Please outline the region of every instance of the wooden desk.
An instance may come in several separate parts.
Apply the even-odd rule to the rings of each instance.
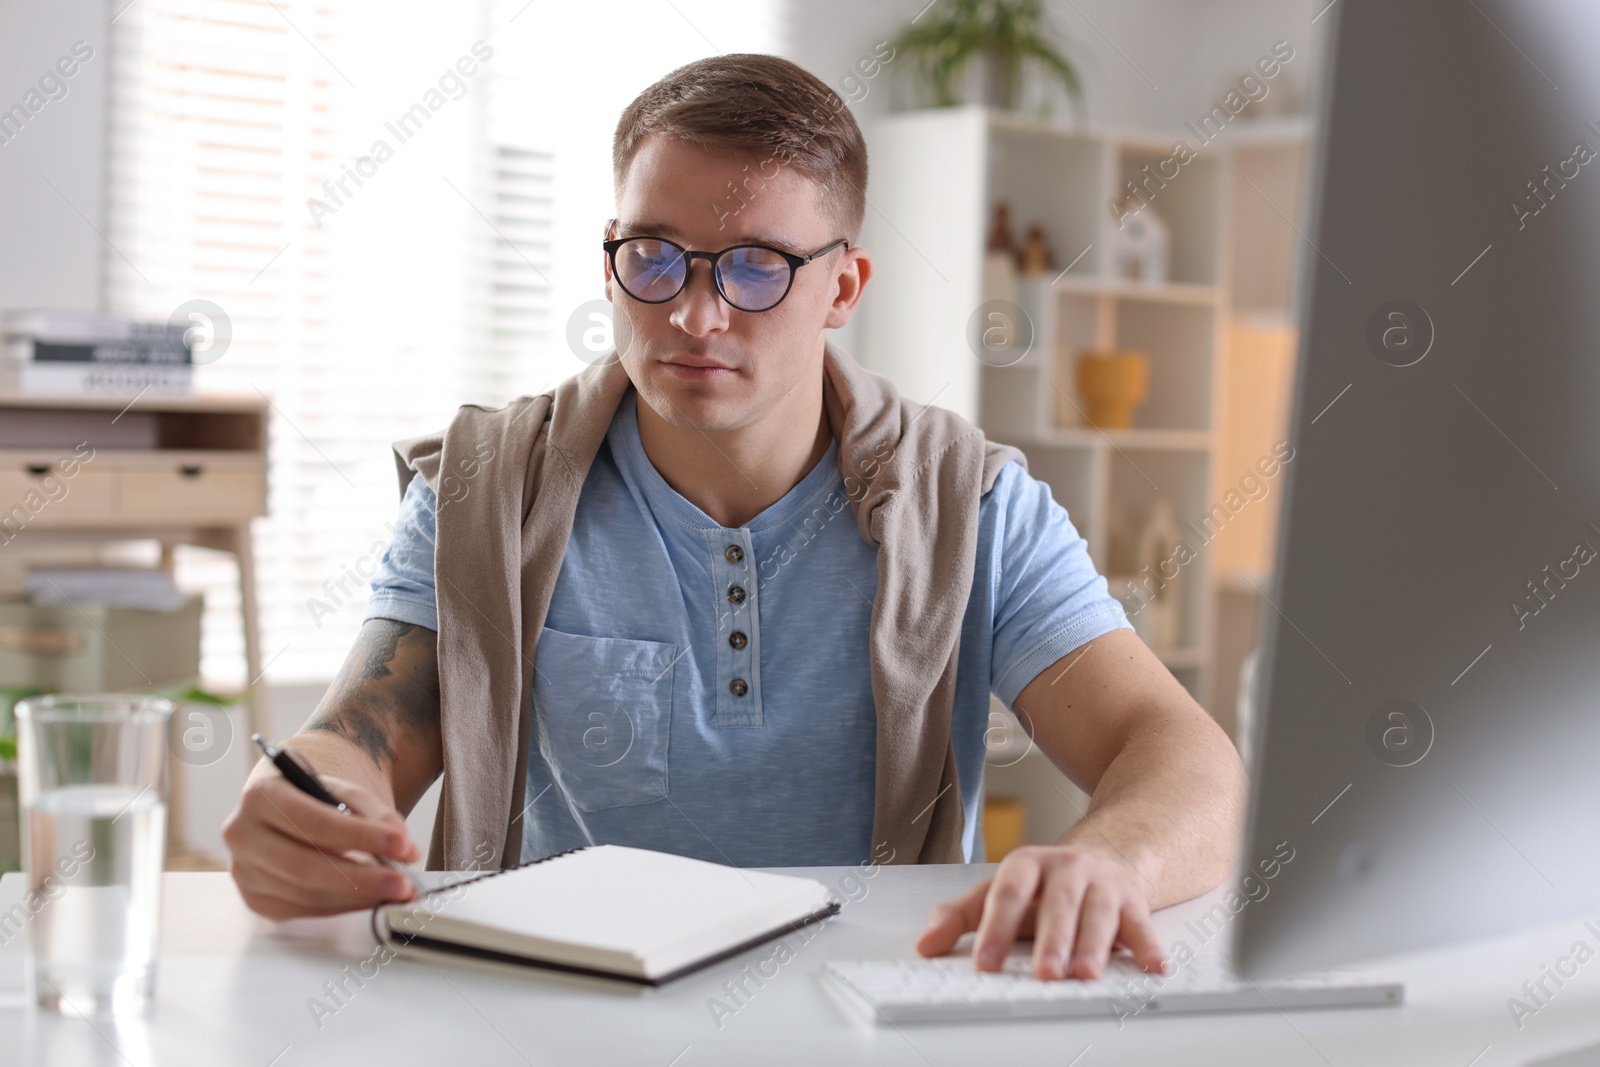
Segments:
[[[21,547],[71,540],[98,542],[150,538],[161,542],[163,565],[170,569],[174,545],[189,544],[230,552],[238,559],[251,729],[270,734],[266,687],[262,672],[251,519],[267,514],[267,434],[269,403],[259,396],[138,397],[64,397],[0,394],[0,542]],[[91,457],[74,463],[74,447],[82,440],[93,446]]]

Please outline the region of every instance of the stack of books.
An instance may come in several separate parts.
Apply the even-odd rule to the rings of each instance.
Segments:
[[[114,567],[42,567],[28,570],[24,587],[31,603],[37,606],[91,604],[166,612],[174,612],[184,607],[189,599],[177,587],[168,571],[156,568]]]
[[[144,323],[125,317],[73,310],[29,310],[7,312],[0,320],[6,358],[0,361],[0,389],[27,394],[132,396],[147,392],[154,395],[181,396],[193,393],[193,359],[185,327],[163,323]]]

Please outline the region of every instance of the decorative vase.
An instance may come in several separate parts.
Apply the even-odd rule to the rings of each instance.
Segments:
[[[1099,429],[1125,429],[1132,426],[1134,410],[1146,399],[1149,376],[1149,358],[1144,352],[1133,350],[1086,350],[1078,356],[1076,367],[1076,386],[1089,424]]]
[[[968,64],[961,96],[964,103],[977,104],[1004,111],[1015,111],[1020,103],[1021,73],[1017,62],[989,52],[979,52]]]
[[[1182,630],[1181,620],[1187,580],[1181,569],[1182,561],[1177,552],[1181,537],[1174,507],[1169,499],[1159,498],[1140,516],[1127,517],[1112,533],[1112,564],[1107,575],[1108,590],[1121,601],[1134,632],[1154,651],[1162,656],[1179,647]]]
[[[1165,223],[1154,210],[1141,202],[1134,208],[1135,199],[1124,196],[1112,211],[1118,227],[1113,237],[1111,256],[1114,274],[1127,280],[1151,284],[1161,284],[1167,282],[1170,263],[1170,235]]]
[[[1024,274],[1017,279],[1015,301],[1028,317],[1032,327],[1033,349],[1041,353],[1040,359],[1055,343],[1058,332],[1058,293],[1052,289],[1050,275]]]
[[[1027,808],[1018,798],[995,795],[985,797],[983,816],[983,827],[985,842],[985,861],[997,862],[1010,852],[1026,843],[1026,824]]]
[[[982,297],[985,302],[1002,301],[1014,304],[1018,301],[1018,282],[1017,255],[1013,238],[1008,201],[999,201],[995,205],[986,245],[982,279]]]
[[[1136,635],[1153,651],[1162,656],[1174,647],[1177,628],[1176,604],[1171,598],[1159,596],[1151,597],[1145,584],[1149,579],[1145,574],[1108,574],[1106,578],[1111,592],[1121,602],[1128,620]]]
[[[982,295],[985,302],[1000,301],[1017,304],[1019,295],[1018,276],[1014,257],[1009,252],[993,251],[985,254],[982,273]]]

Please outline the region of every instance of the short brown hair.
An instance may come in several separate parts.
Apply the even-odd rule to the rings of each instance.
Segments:
[[[793,166],[820,185],[820,209],[835,220],[852,241],[858,238],[864,214],[868,170],[867,151],[860,129],[843,99],[815,76],[790,61],[772,55],[741,53],[704,58],[676,69],[646,89],[621,113],[613,144],[614,183],[619,192],[640,140],[652,133],[670,134],[694,143],[760,154],[762,162],[745,181],[752,191],[760,187],[762,177],[771,180],[782,166]]]

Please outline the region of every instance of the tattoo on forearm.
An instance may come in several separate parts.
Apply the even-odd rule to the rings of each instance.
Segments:
[[[383,619],[371,620],[383,625],[373,628],[372,640],[365,645],[365,658],[362,676],[365,680],[376,680],[393,675],[388,666],[394,658],[401,638],[419,628],[415,625]]]
[[[359,747],[380,769],[393,763],[402,731],[424,737],[437,728],[439,719],[439,694],[434,633],[426,628],[386,619],[367,619],[356,642],[321,705],[305,727],[338,735]]]

